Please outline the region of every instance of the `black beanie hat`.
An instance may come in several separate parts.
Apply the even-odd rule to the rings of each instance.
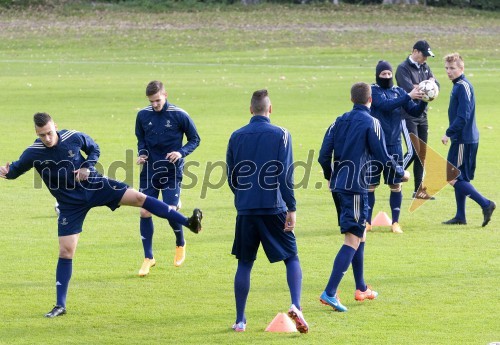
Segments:
[[[389,62],[388,62],[384,60],[380,60],[377,65],[376,68],[376,77],[378,77],[382,71],[386,70],[390,70],[392,73],[392,67]]]

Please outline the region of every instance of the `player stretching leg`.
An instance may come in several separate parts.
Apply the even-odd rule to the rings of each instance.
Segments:
[[[199,209],[194,209],[192,217],[188,218],[166,204],[128,187],[126,184],[104,177],[98,173],[94,167],[100,155],[99,147],[92,138],[83,133],[72,130],[65,130],[57,131],[56,125],[48,113],[36,113],[34,117],[35,131],[38,137],[32,145],[26,149],[17,161],[0,167],[0,178],[15,179],[31,169],[35,168],[51,193],[56,199],[59,204],[58,232],[59,240],[59,258],[56,271],[56,306],[44,316],[51,318],[66,314],[66,299],[73,268],[72,262],[86,215],[91,208],[102,206],[107,206],[113,211],[122,205],[140,207],[145,209],[159,217],[180,223],[197,233],[202,229],[201,225],[202,213]]]

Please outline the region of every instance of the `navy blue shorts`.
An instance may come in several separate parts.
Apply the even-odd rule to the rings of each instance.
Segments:
[[[334,198],[337,198],[340,205],[340,230],[342,234],[351,233],[356,236],[362,238],[365,230],[366,220],[368,213],[368,198],[367,194],[352,194],[336,192]]]
[[[180,181],[174,177],[170,178],[156,179],[146,179],[141,177],[140,182],[140,187],[139,191],[150,197],[158,198],[161,190],[163,202],[171,206],[178,206],[179,203],[181,190],[180,185],[181,181]]]
[[[392,167],[385,164],[383,169],[383,173],[384,179],[385,184],[391,185],[398,184],[402,182],[402,177],[396,177],[396,171]],[[403,166],[403,156],[401,143],[397,145],[387,145],[387,150],[388,152],[400,166]],[[368,185],[379,185],[380,183],[381,176],[380,172],[376,172],[376,173],[370,176]]]
[[[460,144],[452,142],[448,154],[447,159],[453,166],[448,165],[447,174],[447,181],[458,180],[469,181],[473,180],[476,166],[476,158],[478,150],[478,143],[470,144]],[[457,173],[457,167],[460,172],[460,176],[455,177]]]
[[[245,261],[254,261],[257,256],[257,252],[261,242],[268,259],[271,263],[285,260],[298,254],[297,249],[295,236],[293,232],[284,232],[286,217],[286,212],[275,215],[240,215],[236,216],[235,236],[233,244],[232,253],[237,259]]]
[[[59,206],[60,214],[58,220],[58,236],[66,236],[76,234],[82,232],[83,224],[86,216],[89,210],[95,207],[103,206],[107,206],[113,211],[119,207],[119,204],[122,198],[129,186],[124,183],[104,177],[97,177],[94,182],[97,187],[94,189],[92,188],[87,190],[86,199],[81,205],[67,204],[59,202]]]

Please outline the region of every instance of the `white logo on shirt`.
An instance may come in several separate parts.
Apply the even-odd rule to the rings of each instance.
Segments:
[[[173,126],[171,124],[169,119],[168,121],[167,119],[167,125],[166,123],[165,127],[169,128]]]
[[[68,156],[69,158],[73,158],[75,155],[72,150],[69,150],[68,152]]]

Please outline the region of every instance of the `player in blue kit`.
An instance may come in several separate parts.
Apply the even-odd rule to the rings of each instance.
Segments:
[[[449,126],[441,141],[445,146],[451,139],[451,143],[447,159],[454,167],[450,169],[458,168],[460,172],[459,177],[453,178],[454,171],[447,171],[449,184],[454,187],[457,210],[455,217],[442,223],[450,225],[459,225],[466,224],[465,208],[467,195],[481,207],[483,212],[483,227],[487,225],[491,219],[492,214],[496,207],[495,202],[487,199],[478,192],[470,182],[474,177],[479,138],[479,133],[476,125],[475,112],[475,98],[473,86],[464,75],[464,62],[458,52],[445,56],[445,67],[448,78],[453,82],[453,86],[448,110]]]
[[[65,130],[57,131],[56,125],[48,113],[35,113],[34,118],[35,130],[38,137],[32,145],[25,150],[19,159],[11,164],[0,166],[0,178],[15,179],[33,168],[38,172],[50,192],[56,199],[59,204],[60,214],[58,220],[59,252],[59,258],[56,271],[56,306],[44,316],[51,318],[66,314],[66,300],[69,283],[72,273],[72,261],[85,218],[90,209],[99,206],[107,206],[113,211],[122,205],[141,207],[162,218],[180,223],[197,233],[201,230],[201,223],[202,215],[200,209],[194,209],[192,217],[187,218],[173,208],[156,199],[130,188],[125,184],[102,176],[96,171],[95,166],[100,154],[99,146],[86,134],[72,130]],[[87,157],[82,156],[82,152],[86,153]]]
[[[250,287],[250,275],[260,243],[271,263],[284,261],[286,268],[286,275],[291,297],[291,305],[287,314],[295,321],[297,330],[302,333],[308,333],[309,327],[303,316],[300,305],[302,277],[302,271],[298,255],[294,229],[296,221],[296,201],[294,195],[292,142],[290,133],[285,129],[271,124],[270,117],[272,106],[267,90],[258,90],[253,93],[250,106],[251,119],[249,124],[232,133],[229,141],[226,155],[228,184],[234,194],[234,201],[237,212],[235,231],[232,253],[239,260],[234,281],[234,289],[236,305],[236,321],[232,328],[238,332],[245,331],[247,322],[245,314],[246,303]]]
[[[422,92],[416,87],[409,93],[400,87],[393,85],[393,81],[392,66],[386,61],[379,61],[376,67],[376,83],[372,85],[372,97],[371,112],[372,116],[378,119],[385,134],[385,141],[388,153],[403,165],[403,157],[401,141],[402,125],[402,109],[408,114],[416,117],[420,116],[426,107],[426,103],[422,101],[416,103],[412,100],[422,98]],[[391,191],[389,200],[392,216],[392,230],[395,234],[403,232],[399,223],[400,210],[402,202],[402,189],[401,182],[404,182],[401,178],[396,176],[393,169],[385,165],[383,172],[385,184],[388,184]],[[368,199],[369,208],[367,222],[368,231],[371,229],[371,222],[372,214],[375,203],[375,189],[380,183],[380,172],[376,174],[373,174],[371,178]]]
[[[364,283],[364,254],[366,235],[366,221],[368,210],[368,200],[367,195],[369,179],[368,171],[376,167],[380,172],[386,165],[395,170],[396,177],[400,178],[405,175],[403,168],[387,153],[383,130],[379,121],[370,115],[370,105],[372,101],[370,84],[362,83],[355,83],[351,89],[351,100],[354,104],[353,109],[339,117],[328,129],[324,137],[318,160],[322,167],[325,179],[329,180],[330,189],[338,211],[338,218],[341,232],[344,236],[344,243],[336,256],[330,278],[320,298],[321,303],[331,306],[336,311],[344,312],[348,310],[338,299],[337,289],[351,262],[356,285],[355,300],[375,299],[379,295]],[[405,177],[410,177],[408,172]]]
[[[167,93],[162,82],[158,81],[151,81],[146,88],[146,93],[151,105],[139,111],[137,115],[135,131],[138,142],[138,155],[137,164],[143,165],[140,177],[140,191],[151,197],[158,198],[161,190],[163,202],[175,207],[180,207],[181,182],[183,175],[184,158],[195,150],[201,141],[194,123],[186,112],[167,101]],[[144,251],[145,258],[139,272],[139,277],[149,274],[150,268],[156,264],[153,253],[153,240],[154,228],[151,213],[144,209],[140,209],[140,230]],[[181,224],[174,221],[168,221],[174,232],[176,239],[176,250],[174,258],[174,265],[178,267],[184,262],[186,253],[186,244]],[[183,145],[183,137],[187,137],[187,142]]]

